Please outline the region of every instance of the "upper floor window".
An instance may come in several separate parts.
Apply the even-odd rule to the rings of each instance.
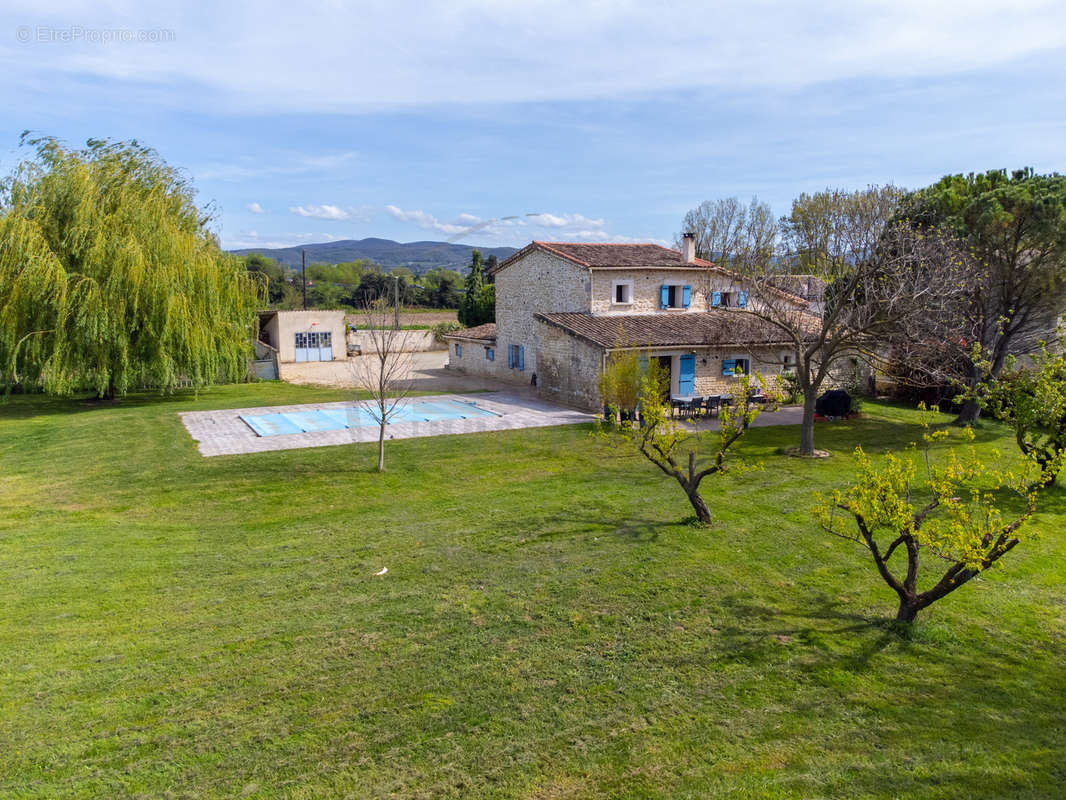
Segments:
[[[728,308],[732,307],[743,308],[747,308],[748,299],[748,295],[746,291],[728,292],[716,291],[712,293],[712,307],[719,307]]]
[[[660,308],[664,309],[673,308],[689,308],[691,304],[691,287],[688,285],[664,284],[660,287]]]
[[[633,292],[633,280],[617,280],[612,282],[612,304],[631,304]]]

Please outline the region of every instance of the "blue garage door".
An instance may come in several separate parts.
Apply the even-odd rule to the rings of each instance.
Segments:
[[[295,362],[320,361],[327,361],[332,360],[332,333],[327,331],[312,331],[295,333]]]

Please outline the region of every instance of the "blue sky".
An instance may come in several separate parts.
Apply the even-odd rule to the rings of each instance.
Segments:
[[[706,198],[759,196],[781,215],[799,192],[891,182],[914,188],[950,173],[1031,165],[1041,171],[1066,171],[1066,3],[1023,0],[1008,3],[954,2],[702,3],[452,0],[446,3],[63,3],[8,0],[0,14],[0,171],[6,172],[22,157],[17,138],[25,128],[79,145],[88,137],[137,138],[189,173],[202,201],[213,205],[224,247],[279,246],[373,235],[405,241],[454,238],[471,244],[520,246],[532,239],[672,242],[685,211]]]

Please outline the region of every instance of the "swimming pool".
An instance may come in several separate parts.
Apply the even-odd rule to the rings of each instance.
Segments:
[[[239,415],[241,419],[260,437],[336,430],[376,425],[377,422],[367,409],[359,406],[351,406],[345,408],[312,410],[255,415]],[[389,420],[389,424],[407,422],[429,422],[476,417],[495,417],[500,415],[479,407],[472,401],[443,399],[430,401],[413,400],[402,405],[394,411]]]

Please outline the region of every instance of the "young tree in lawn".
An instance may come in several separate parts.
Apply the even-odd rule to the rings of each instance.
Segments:
[[[966,360],[967,371],[962,380],[969,390],[1001,373],[1009,354],[1028,354],[1052,334],[1063,311],[1066,282],[1066,175],[1040,175],[1029,169],[1013,171],[995,170],[980,174],[946,176],[932,186],[906,195],[900,203],[899,218],[917,226],[939,229],[957,238],[971,255],[974,269],[968,281],[969,301],[962,323],[967,339],[961,345],[967,349],[977,343],[985,357],[977,361]],[[980,410],[976,392],[970,391],[957,421],[967,423],[977,420]]]
[[[980,458],[972,446],[961,456],[952,448],[942,463],[935,463],[931,455],[932,444],[950,435],[944,430],[930,433],[928,417],[922,439],[923,469],[911,458],[888,453],[880,467],[860,448],[854,452],[859,464],[857,483],[826,498],[822,496],[814,513],[825,531],[868,548],[880,577],[899,597],[897,621],[913,622],[921,610],[938,601],[994,565],[1023,540],[1021,529],[1036,511],[1037,487],[1043,483],[1048,470],[1060,467],[1062,455],[1042,470],[1031,458],[1016,472],[988,467],[998,456]],[[923,589],[918,586],[923,553],[947,562],[946,571]],[[1020,500],[1021,510],[1011,512],[1003,492]],[[897,569],[892,558],[898,552],[904,561]],[[967,427],[965,436],[972,441],[973,431]],[[914,500],[916,494],[928,500]]]
[[[851,192],[833,190],[802,196],[794,202],[791,214],[779,222],[783,234],[782,258],[739,263],[736,268],[739,283],[750,290],[749,308],[734,313],[751,313],[776,327],[793,352],[796,381],[804,402],[799,455],[815,454],[814,422],[815,404],[829,378],[854,358],[875,362],[884,357],[888,334],[906,328],[912,319],[941,315],[963,289],[957,277],[961,267],[957,251],[940,235],[903,224],[889,225],[900,192],[890,185]],[[824,302],[818,312],[780,288],[783,275],[793,271],[813,274],[826,285]]]
[[[998,377],[989,381],[979,400],[981,406],[990,408],[996,417],[1006,422],[1013,430],[1019,448],[1024,455],[1035,460],[1043,472],[1048,485],[1055,483],[1060,471],[1052,469],[1055,464],[1061,466],[1063,453],[1066,449],[1066,337],[1060,335],[1058,352],[1049,351],[1045,343],[1041,343],[1029,366],[1021,366],[1013,355],[1006,358],[1004,367]],[[992,372],[988,363],[978,366],[986,374]]]
[[[16,384],[60,395],[88,389],[100,397],[114,398],[133,388],[151,386],[167,392],[181,383],[201,386],[220,381],[237,381],[247,374],[258,307],[265,296],[240,259],[224,255],[209,227],[211,216],[196,206],[192,187],[154,151],[135,142],[89,141],[84,150],[70,150],[51,138],[23,140],[36,149],[36,159],[22,162],[0,186],[0,381],[9,390]]]
[[[351,361],[356,388],[370,393],[369,399],[356,402],[355,408],[365,410],[377,424],[379,430],[377,471],[385,471],[384,450],[386,427],[398,414],[406,401],[410,391],[410,379],[412,363],[412,354],[408,345],[409,332],[392,326],[396,311],[386,295],[365,302],[363,306],[361,331],[364,338],[370,340],[369,351]]]
[[[767,406],[749,400],[750,375],[742,377],[737,395],[745,399],[737,407],[723,406],[719,411],[718,430],[695,430],[689,421],[673,419],[670,407],[663,400],[663,375],[654,359],[650,359],[640,385],[639,404],[639,421],[629,420],[623,422],[615,435],[626,447],[633,447],[664,474],[676,481],[685,493],[700,523],[706,525],[712,522],[711,512],[700,491],[703,479],[730,471],[736,472],[752,468],[740,462],[730,463],[727,457],[730,451],[745,434],[749,426]],[[779,396],[772,393],[767,396],[771,405],[779,400]],[[759,386],[766,385],[758,375]]]

